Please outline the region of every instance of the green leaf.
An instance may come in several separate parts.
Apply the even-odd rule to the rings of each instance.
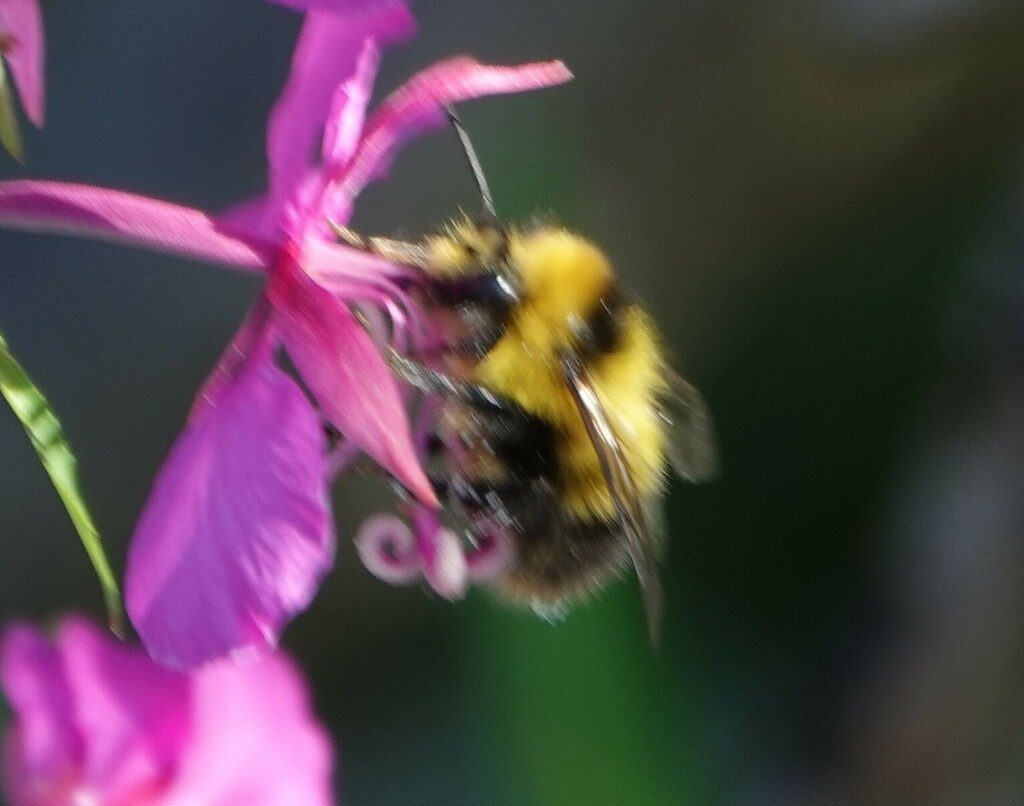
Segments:
[[[19,162],[23,160],[24,153],[17,120],[17,115],[9,82],[4,64],[0,60],[0,144]]]
[[[44,397],[9,351],[6,340],[0,333],[0,392],[6,399],[23,425],[42,463],[65,506],[99,579],[106,605],[110,628],[118,635],[123,635],[124,627],[120,593],[116,580],[105,553],[100,536],[92,520],[79,489],[75,458],[63,435],[61,425]]]

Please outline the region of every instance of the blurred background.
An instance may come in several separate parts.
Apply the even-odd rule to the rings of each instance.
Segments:
[[[622,582],[557,626],[500,607],[479,590],[453,606],[416,587],[391,589],[361,568],[349,541],[365,515],[391,506],[385,485],[368,478],[344,477],[334,492],[340,542],[337,569],[284,641],[309,672],[319,712],[340,744],[339,790],[346,804],[597,804],[1010,804],[1024,801],[1024,6],[1004,0],[681,0],[483,3],[466,0],[421,0],[419,37],[385,56],[379,93],[440,58],[464,52],[495,63],[562,57],[578,76],[568,87],[462,107],[503,216],[513,219],[549,212],[601,243],[662,326],[681,371],[705,392],[717,420],[724,474],[710,487],[672,486],[666,503],[672,545],[663,568],[668,608],[661,652],[649,651],[635,582]],[[257,0],[75,3],[46,0],[48,95],[46,131],[26,134],[27,165],[0,156],[0,176],[74,180],[136,191],[216,211],[263,189],[264,120],[285,76],[300,17]],[[254,278],[109,245],[0,232],[0,323],[15,353],[48,394],[78,454],[87,499],[119,568],[137,513],[199,385],[259,289]],[[65,513],[13,415],[0,407],[0,616],[44,619],[70,608],[101,614],[98,587]],[[454,137],[440,133],[407,148],[388,181],[364,194],[354,224],[363,231],[416,233],[477,202]]]

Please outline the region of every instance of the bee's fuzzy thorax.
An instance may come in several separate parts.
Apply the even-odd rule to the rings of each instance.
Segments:
[[[531,335],[530,328],[537,326],[526,309],[514,316],[505,335],[476,369],[473,380],[515,401],[527,411],[555,424],[560,435],[559,452],[567,472],[563,473],[565,505],[580,516],[614,519],[614,506],[596,454],[578,410],[560,372],[556,352],[566,344],[544,328]],[[650,321],[639,308],[632,307],[623,312],[621,348],[592,362],[591,373],[614,426],[620,431],[626,455],[641,493],[654,495],[660,488],[663,479],[666,436],[665,427],[653,404],[665,391],[664,376],[665,366],[660,343]]]
[[[600,250],[584,239],[562,228],[544,227],[528,232],[510,233],[509,244],[510,261],[517,269],[524,306],[538,319],[538,325],[554,331],[557,336],[564,337],[566,328],[570,327],[573,321],[583,318],[598,305],[615,281],[610,263]]]

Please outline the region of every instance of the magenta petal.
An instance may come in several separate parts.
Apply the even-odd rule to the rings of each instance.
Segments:
[[[70,619],[61,626],[58,639],[71,692],[77,725],[86,740],[80,782],[85,791],[96,793],[104,803],[136,803],[159,790],[175,771],[177,760],[189,738],[189,694],[187,678],[156,665],[141,651],[115,640],[92,624],[82,619]]]
[[[396,264],[370,252],[316,238],[309,238],[303,245],[303,267],[308,275],[318,284],[343,298],[351,298],[353,288],[361,285],[374,286],[390,292],[395,292],[395,282],[404,280],[411,284],[422,277],[418,270]]]
[[[269,241],[277,241],[282,238],[283,232],[279,221],[270,214],[270,199],[264,194],[237,204],[216,216],[216,221],[221,230],[230,234],[237,234],[243,237],[252,237]]]
[[[210,406],[216,406],[224,392],[235,380],[238,374],[246,366],[250,355],[265,347],[268,336],[266,324],[269,313],[269,306],[265,297],[260,296],[220,358],[214,369],[206,379],[196,396],[189,414],[189,422],[198,420]]]
[[[264,271],[273,261],[277,248],[275,244],[257,239],[237,237],[223,232],[212,218],[197,210],[119,191],[74,184],[28,181],[0,182],[0,224],[11,228],[71,235],[81,235],[159,250],[183,257],[241,268]]]
[[[0,678],[15,715],[4,746],[5,787],[11,804],[27,806],[327,806],[331,803],[331,742],[312,714],[304,682],[293,664],[270,652],[262,662],[241,665],[227,659],[185,675],[159,667],[139,648],[120,642],[85,620],[74,618],[64,622],[53,645],[30,628],[17,625],[6,631],[0,663]]]
[[[32,628],[20,623],[6,629],[0,649],[0,680],[17,721],[17,728],[8,735],[5,746],[4,785],[10,800],[16,803],[25,802],[17,795],[31,788],[37,781],[67,779],[75,775],[84,757],[83,739],[74,721],[71,692],[64,671],[59,652]]]
[[[357,130],[362,119],[369,88],[375,75],[380,43],[410,35],[414,28],[411,16],[402,4],[382,4],[378,13],[352,18],[319,11],[307,14],[294,54],[289,78],[270,115],[267,133],[267,149],[269,168],[269,186],[263,227],[280,222],[297,189],[312,168],[312,157],[318,145],[335,89],[343,82],[354,79],[364,86],[357,92],[352,92],[345,114],[352,118]]]
[[[128,555],[126,578],[126,609],[151,655],[171,667],[191,667],[233,651],[273,645],[285,621],[306,607],[333,560],[333,534],[329,516],[322,428],[318,417],[299,387],[273,363],[269,349],[252,354],[231,383],[188,424],[161,470],[135,532]]]
[[[329,738],[314,720],[303,680],[292,664],[279,655],[268,655],[256,663],[238,664],[226,660],[203,667],[193,675],[192,737],[180,761],[175,784],[160,801],[161,806],[288,806],[329,806],[332,802],[332,756]]]
[[[0,0],[0,34],[11,40],[9,47],[3,50],[3,56],[9,65],[26,113],[30,120],[38,127],[43,126],[45,88],[43,71],[44,43],[42,19],[37,0]]]
[[[276,4],[304,11],[319,11],[347,15],[356,15],[374,12],[380,9],[401,5],[408,5],[400,0],[269,0]]]
[[[327,112],[321,154],[323,161],[329,165],[343,163],[350,159],[358,145],[380,58],[380,51],[373,39],[366,39],[358,58],[355,69],[347,80],[337,85],[332,94]]]
[[[334,185],[325,204],[323,215],[347,221],[352,201],[369,182],[382,176],[387,170],[394,156],[404,143],[417,134],[445,122],[444,106],[485,95],[513,93],[551,86],[569,81],[573,76],[561,62],[534,63],[515,67],[486,66],[464,57],[442,62],[418,74],[386,99],[368,122],[359,150],[349,166],[334,176]]]
[[[273,273],[267,295],[276,312],[278,325],[286,348],[300,375],[330,420],[351,440],[405,485],[427,505],[438,507],[437,498],[419,462],[413,443],[407,416],[397,384],[373,341],[348,308],[309,277],[294,259],[285,258]]]

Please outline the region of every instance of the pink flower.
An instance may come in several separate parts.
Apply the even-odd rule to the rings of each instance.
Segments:
[[[42,19],[37,0],[0,0],[0,53],[10,70],[13,81],[19,92],[23,106],[28,117],[38,127],[42,127],[44,120],[44,87],[43,68],[44,46]],[[15,117],[5,87],[0,102],[0,139],[15,158],[21,159],[21,145]],[[0,63],[0,84],[5,83],[4,68]]]
[[[27,116],[38,128],[44,123],[44,87],[43,68],[44,46],[42,18],[37,0],[0,0],[0,52],[10,68],[14,82],[18,89]]]
[[[384,312],[392,324],[387,332],[399,349],[418,343],[423,324],[402,286],[415,279],[410,270],[334,242],[329,224],[346,224],[357,196],[368,183],[383,176],[396,152],[412,136],[445,123],[444,105],[490,94],[517,92],[564,82],[571,76],[560,62],[492,68],[463,57],[428,68],[384,101],[364,125],[364,116],[383,44],[411,35],[413,22],[403,3],[371,0],[287,2],[315,9],[307,14],[285,89],[271,113],[267,132],[268,193],[218,220],[196,210],[112,190],[46,182],[0,182],[0,225],[112,239],[268,275],[267,288],[197,397],[186,426],[158,477],[130,545],[126,578],[126,608],[147,649],[163,664],[187,668],[231,652],[273,644],[287,620],[307,606],[333,560],[333,534],[328,505],[328,484],[338,458],[325,456],[324,418],[343,434],[342,457],[363,450],[403,484],[430,510],[439,504],[417,458],[401,392],[377,348],[385,333],[370,334],[352,310],[357,305],[371,321]],[[275,361],[282,344],[316,404]],[[309,157],[322,131],[319,160]]]
[[[60,625],[53,644],[28,625],[9,626],[0,645],[0,681],[15,715],[4,741],[3,782],[11,806],[204,806],[244,804],[248,806],[327,806],[331,802],[331,749],[328,737],[312,715],[306,688],[299,672],[282,656],[268,653],[260,662],[243,665],[224,660],[187,675],[159,667],[140,649],[120,643],[85,620],[70,617]]]

